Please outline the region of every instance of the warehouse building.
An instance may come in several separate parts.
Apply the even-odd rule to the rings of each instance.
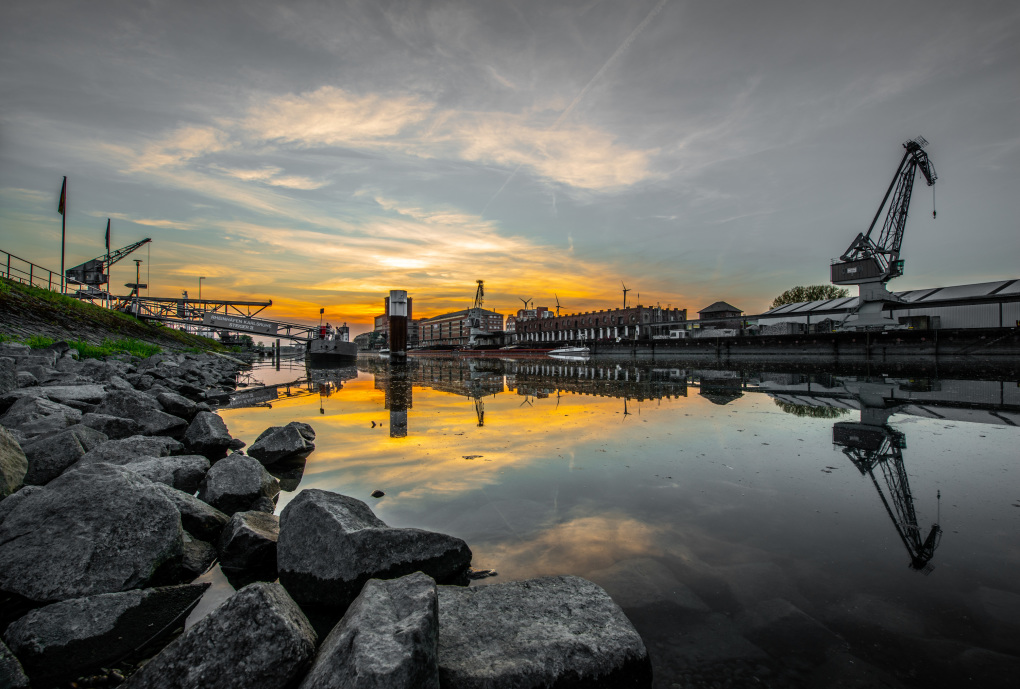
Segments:
[[[480,308],[471,308],[419,320],[419,345],[424,348],[445,347],[460,347],[473,346],[482,338],[490,338],[495,334],[503,335],[503,316],[496,312]]]
[[[528,346],[541,346],[546,343],[551,344],[586,342],[602,340],[645,340],[669,335],[669,331],[686,321],[686,309],[638,306],[559,316],[547,312],[544,317],[516,322],[513,343]]]

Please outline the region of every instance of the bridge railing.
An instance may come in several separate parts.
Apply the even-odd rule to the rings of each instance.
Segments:
[[[0,276],[25,284],[59,292],[62,288],[60,273],[47,269],[32,262],[4,251],[0,250]]]

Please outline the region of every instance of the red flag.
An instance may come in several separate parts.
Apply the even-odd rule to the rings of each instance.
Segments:
[[[63,182],[60,197],[57,210],[59,214],[64,215],[65,211],[66,199],[66,183],[67,177],[63,176]]]
[[[110,248],[110,219],[108,219],[105,238],[107,251],[109,254]]]

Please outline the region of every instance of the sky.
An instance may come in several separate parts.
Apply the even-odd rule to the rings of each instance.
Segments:
[[[479,278],[485,281],[485,306],[509,315],[526,299],[570,313],[621,306],[625,282],[629,302],[697,310],[723,299],[754,315],[790,286],[828,283],[828,267],[870,223],[902,157],[901,143],[922,134],[939,177],[933,193],[918,176],[903,246],[906,274],[889,285],[900,290],[1019,277],[1020,106],[1020,3],[988,2],[581,0],[345,2],[8,0],[0,5],[0,250],[59,270],[61,219],[55,208],[63,175],[68,177],[66,267],[102,255],[107,217],[111,219],[114,249],[151,236],[152,243],[113,268],[114,285],[135,281],[133,258],[140,258],[151,296],[179,297],[183,290],[208,298],[274,301],[262,315],[282,320],[317,321],[320,306],[332,322],[349,322],[354,333],[369,329],[390,289],[408,289],[419,317],[470,307]]]

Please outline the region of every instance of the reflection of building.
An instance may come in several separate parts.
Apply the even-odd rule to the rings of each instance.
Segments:
[[[559,392],[568,392],[578,394],[639,400],[687,397],[687,374],[685,370],[672,368],[644,368],[620,365],[598,366],[586,362],[518,361],[506,362],[507,379],[518,394],[542,397]]]
[[[660,336],[667,337],[671,328],[675,329],[678,323],[686,322],[686,309],[675,309],[640,306],[559,316],[545,314],[532,319],[518,319],[515,326],[514,342],[530,345],[573,343],[603,340],[645,340]]]
[[[473,345],[478,338],[489,336],[495,333],[503,333],[503,316],[496,312],[480,308],[470,308],[421,320],[419,324],[419,342],[422,347],[449,347]]]

